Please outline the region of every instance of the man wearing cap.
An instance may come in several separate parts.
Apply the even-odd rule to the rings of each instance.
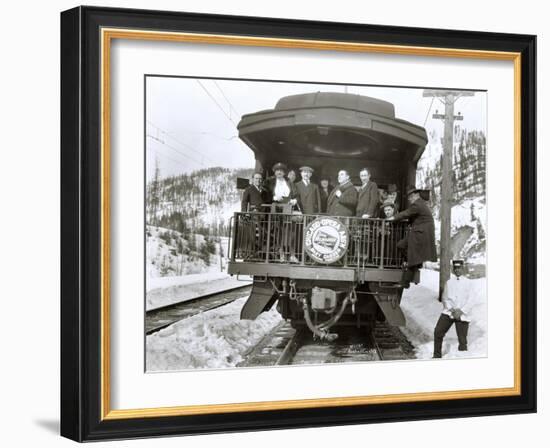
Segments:
[[[367,168],[363,168],[359,174],[362,184],[358,193],[358,199],[356,211],[356,216],[364,218],[374,218],[378,216],[379,200],[378,187],[376,183],[370,180],[371,175]]]
[[[472,282],[468,279],[460,279],[463,272],[464,264],[464,260],[452,260],[452,267],[453,273],[447,282],[442,295],[443,306],[443,310],[434,329],[434,349],[433,358],[442,358],[442,344],[444,337],[450,328],[454,323],[459,343],[458,348],[459,351],[467,351],[467,336],[469,324],[471,320],[472,296]]]
[[[351,184],[349,173],[345,170],[340,170],[338,173],[338,180],[339,184],[331,193],[327,202],[327,211],[329,215],[338,216],[355,216],[358,196],[357,191],[352,183]]]
[[[406,252],[407,262],[407,269],[403,272],[402,285],[404,288],[408,288],[415,274],[425,261],[437,261],[437,255],[435,241],[435,228],[432,214],[427,204],[420,196],[420,190],[413,186],[407,187],[407,196],[410,206],[405,210],[394,215],[390,220],[398,221],[408,219],[410,223],[410,228],[406,238],[401,240],[397,243],[397,247]]]
[[[319,188],[317,184],[310,182],[314,169],[308,166],[303,166],[300,168],[301,180],[295,184],[297,195],[298,205],[301,211],[305,214],[316,214],[321,212],[321,201]]]
[[[389,219],[394,217],[395,213],[395,206],[394,202],[387,200],[382,204],[380,212],[380,217],[384,219]]]

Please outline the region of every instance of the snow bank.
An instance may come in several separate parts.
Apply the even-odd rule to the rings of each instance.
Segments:
[[[210,294],[245,285],[250,284],[252,280],[246,281],[242,280],[247,277],[236,278],[218,270],[214,270],[200,274],[193,274],[184,276],[151,278],[147,280],[146,307],[147,311],[157,308],[192,299],[203,295]]]
[[[435,326],[443,308],[438,300],[439,280],[439,272],[423,269],[421,273],[421,283],[412,286],[404,293],[401,304],[402,308],[407,320],[406,327],[400,328],[414,346],[417,358],[424,359],[432,358],[433,352],[433,334]],[[470,358],[487,356],[487,326],[486,278],[471,280],[463,277],[461,283],[474,282],[476,294],[471,299],[474,304],[471,312],[472,320],[469,327],[468,336],[468,351],[458,352],[458,341],[454,327],[449,330],[443,342],[443,358]]]
[[[270,311],[263,313],[254,321],[239,319],[240,311],[246,300],[246,296],[225,306],[199,314],[183,320],[146,338],[146,368],[147,372],[181,370],[206,368],[213,369],[234,367],[243,360],[244,353],[259,342],[261,338],[281,321],[281,317],[274,306]]]

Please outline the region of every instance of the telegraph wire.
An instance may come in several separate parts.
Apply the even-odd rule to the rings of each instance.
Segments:
[[[146,134],[146,137],[148,137],[154,140],[171,149],[180,155],[189,159],[201,165],[206,167],[206,166],[203,162],[198,160],[194,158],[189,155],[179,151],[178,149],[159,138],[150,134]]]
[[[201,80],[196,80],[199,85],[212,100],[224,115],[235,127],[238,124],[234,122],[230,115],[228,115],[226,111],[223,108],[208,90],[200,81]]]
[[[428,110],[424,121],[423,127],[427,126],[426,125],[427,120],[429,116],[431,110],[435,97],[432,97],[432,99]]]
[[[241,116],[237,110],[235,108],[222,89],[219,85],[216,80],[213,80],[213,82],[220,92],[229,105],[230,106],[230,110],[232,109],[239,118]]]
[[[180,161],[177,160],[159,151],[155,151],[156,155],[162,156],[163,157],[185,168],[188,168],[188,166]]]
[[[154,123],[149,120],[147,120],[147,124],[148,123],[162,133],[182,146],[187,149],[188,149],[193,152],[202,157],[207,159],[213,163],[215,163],[212,159],[198,150],[187,144],[179,140],[170,133]]]

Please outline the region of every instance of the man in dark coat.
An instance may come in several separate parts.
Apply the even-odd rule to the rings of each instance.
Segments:
[[[356,212],[356,216],[364,218],[375,218],[378,216],[379,202],[379,196],[377,184],[370,180],[370,173],[367,168],[363,168],[359,173],[362,185],[358,193],[358,200]]]
[[[320,185],[319,192],[320,190],[321,210],[319,210],[323,213],[326,213],[327,211],[328,198],[333,189],[333,187],[330,183],[330,179],[327,177],[322,177],[320,180]]]
[[[411,185],[407,190],[407,195],[410,205],[407,209],[394,215],[393,220],[397,221],[408,219],[411,225],[408,233],[405,239],[399,241],[397,247],[406,252],[407,256],[407,269],[403,272],[402,287],[408,287],[415,274],[425,261],[437,261],[437,255],[435,241],[435,228],[432,214],[426,202],[420,198],[420,190]]]
[[[318,185],[311,182],[311,177],[313,173],[313,169],[307,165],[300,168],[301,180],[295,184],[297,195],[298,205],[303,214],[316,214],[321,212],[321,202],[320,193]]]
[[[358,196],[357,191],[352,183],[351,184],[349,173],[345,170],[340,170],[338,174],[338,180],[339,184],[330,194],[327,202],[327,214],[335,216],[355,216]]]
[[[266,190],[261,186],[263,177],[261,173],[255,172],[252,179],[252,184],[247,187],[243,192],[241,203],[241,212],[256,211],[261,211],[261,205],[269,202],[268,194]]]

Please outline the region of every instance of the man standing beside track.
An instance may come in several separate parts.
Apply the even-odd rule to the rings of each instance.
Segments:
[[[447,282],[443,292],[442,299],[444,308],[441,314],[434,330],[434,347],[433,358],[442,358],[442,344],[444,337],[450,328],[454,323],[459,343],[458,351],[467,351],[467,336],[469,324],[471,317],[471,287],[468,279],[459,279],[463,273],[464,260],[452,260],[453,275]]]

